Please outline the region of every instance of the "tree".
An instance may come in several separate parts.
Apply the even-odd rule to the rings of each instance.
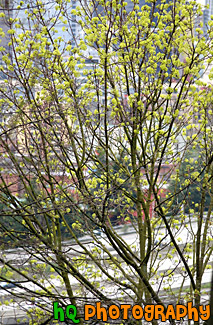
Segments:
[[[19,221],[24,229],[25,240],[11,223],[6,224],[0,221],[1,233],[10,237],[10,243],[20,247],[20,257],[15,253],[16,264],[3,245],[0,260],[3,267],[0,278],[5,281],[14,282],[21,291],[13,293],[21,307],[23,297],[34,303],[34,307],[28,310],[32,323],[45,324],[53,319],[51,302],[57,300],[63,308],[70,303],[79,307],[77,318],[84,323],[80,307],[85,303],[101,301],[103,305],[126,303],[137,304],[143,307],[152,303],[159,304],[164,308],[171,302],[191,301],[198,307],[201,302],[202,278],[209,266],[212,250],[211,242],[212,180],[212,135],[210,126],[212,89],[202,82],[200,73],[212,60],[212,29],[210,21],[209,34],[204,36],[200,25],[195,30],[194,19],[201,14],[201,6],[193,2],[178,1],[172,2],[150,2],[140,7],[137,1],[133,1],[131,11],[127,11],[127,1],[80,1],[80,6],[72,9],[68,1],[53,1],[54,6],[41,1],[31,0],[26,7],[22,1],[17,9],[26,16],[27,26],[21,23],[17,15],[9,19],[9,28],[11,55],[1,48],[5,80],[0,86],[2,111],[1,138],[0,200],[8,207],[0,211],[1,215]],[[202,157],[202,169],[193,166],[193,171],[180,187],[175,186],[171,193],[167,189],[171,174],[178,185],[180,163],[188,157],[188,151],[197,147]],[[181,191],[188,191],[202,174],[198,210],[186,215],[181,209],[186,197],[174,208]],[[110,220],[110,214],[115,208],[120,217],[131,222],[132,237],[128,237]],[[57,25],[62,21],[64,30],[72,36],[73,18],[81,31],[81,39],[64,40],[56,34]],[[128,324],[143,324],[141,319],[135,320],[129,312]],[[62,233],[66,230],[70,240],[65,243]],[[211,197],[209,206],[204,209],[207,194]],[[76,218],[74,222],[68,218],[71,211]],[[9,278],[5,276],[5,266],[11,273]],[[83,238],[78,237],[75,230],[81,231]],[[175,320],[169,317],[170,324],[176,324]],[[152,325],[162,322],[152,319]],[[185,242],[180,240],[178,236],[185,236]],[[200,324],[200,317],[194,324]]]
[[[200,147],[198,147],[196,151],[194,148],[191,152],[186,152],[186,154],[182,157],[181,162],[179,165],[181,167],[177,170],[178,174],[178,177],[172,177],[176,180],[172,180],[170,186],[171,192],[175,191],[179,191],[179,195],[176,196],[177,203],[176,208],[180,210],[179,202],[184,205],[181,207],[187,214],[191,212],[194,213],[195,211],[198,212],[202,198],[200,194],[202,185],[205,175],[205,167],[206,163],[202,160],[206,158],[200,152]],[[207,192],[205,196],[204,210],[208,210],[211,200],[208,187],[206,190]],[[190,189],[184,185],[187,181],[187,178],[190,183]],[[197,173],[198,178],[197,176],[196,180],[193,180],[193,173]]]

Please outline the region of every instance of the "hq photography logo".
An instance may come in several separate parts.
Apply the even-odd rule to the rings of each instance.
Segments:
[[[199,308],[195,308],[192,304],[192,302],[188,302],[187,305],[178,304],[174,306],[170,304],[166,308],[163,306],[158,304],[154,305],[147,305],[143,308],[139,305],[122,304],[119,306],[113,304],[107,307],[101,306],[101,302],[96,302],[96,305],[86,304],[84,306],[84,321],[88,321],[93,318],[105,322],[118,319],[122,320],[133,319],[137,320],[144,319],[150,322],[153,320],[159,320],[163,322],[169,319],[171,319],[179,321],[185,318],[189,320],[198,321],[200,317],[204,321],[209,319],[210,315],[210,305],[200,305]],[[77,307],[74,305],[68,305],[64,308],[60,307],[58,302],[53,302],[53,316],[55,320],[63,321],[66,319],[70,319],[74,324],[78,324],[80,321],[77,315]]]

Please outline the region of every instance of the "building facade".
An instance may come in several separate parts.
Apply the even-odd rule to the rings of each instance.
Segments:
[[[11,1],[9,0],[0,0],[0,66],[5,64],[4,63],[2,60],[2,56],[7,53],[10,53],[10,49],[8,45],[9,40],[8,29],[10,28],[9,23],[9,19],[12,15],[11,5]],[[3,72],[1,70],[0,72],[0,80],[5,78],[5,76]]]
[[[208,8],[205,8],[203,13],[204,27],[204,32],[206,35],[208,28],[208,23],[211,19],[211,15],[213,15],[213,0],[205,0],[205,6],[208,6]]]

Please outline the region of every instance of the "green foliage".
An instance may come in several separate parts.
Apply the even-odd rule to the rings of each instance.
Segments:
[[[57,299],[64,307],[67,303],[83,305],[89,298],[105,302],[115,300],[118,304],[129,301],[143,305],[154,303],[164,305],[163,291],[178,303],[184,293],[184,286],[189,283],[187,298],[199,306],[202,280],[208,267],[212,252],[211,237],[212,185],[212,87],[200,77],[212,60],[212,22],[207,35],[203,35],[202,26],[198,23],[195,30],[195,21],[202,13],[200,4],[179,0],[174,2],[152,1],[142,4],[134,0],[129,11],[127,1],[87,1],[73,9],[69,0],[50,2],[32,0],[25,5],[22,1],[17,8],[17,16],[7,17],[10,54],[4,46],[0,48],[2,63],[0,70],[4,78],[0,85],[0,106],[3,117],[0,123],[0,200],[2,204],[0,212],[0,231],[8,237],[2,239],[13,247],[18,245],[23,248],[11,253],[2,247],[0,263],[16,272],[19,276],[23,297],[35,303],[32,312],[32,322],[43,323],[51,311],[51,302]],[[125,232],[116,224],[119,219],[130,223]],[[69,40],[56,33],[61,24],[69,36]],[[19,10],[24,15],[26,27],[19,18]],[[73,21],[78,25],[79,33],[75,35]],[[194,156],[194,152],[198,147],[200,157]],[[180,217],[180,208],[184,204],[185,210]],[[191,217],[198,209],[199,217]],[[174,179],[168,192],[169,181]],[[45,271],[50,268],[52,275]],[[3,39],[5,34],[0,30]]]
[[[201,193],[203,186],[205,189],[205,195],[204,210],[207,212],[211,203],[211,198],[209,189],[209,185],[205,186],[206,178],[211,178],[210,173],[206,173],[206,163],[201,155],[199,149],[192,149],[191,151],[187,151],[184,155],[178,167],[178,171],[176,173],[177,176],[171,181],[168,190],[171,193],[177,192],[175,199],[175,201],[171,207],[171,208],[176,214],[178,210],[182,212],[188,213],[193,212],[199,212],[201,208],[201,204],[202,198]]]

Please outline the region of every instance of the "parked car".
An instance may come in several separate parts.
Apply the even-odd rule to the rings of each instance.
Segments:
[[[16,284],[11,282],[0,282],[0,289],[8,289],[16,287]]]

